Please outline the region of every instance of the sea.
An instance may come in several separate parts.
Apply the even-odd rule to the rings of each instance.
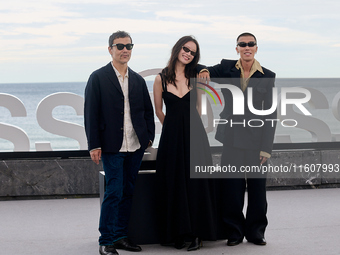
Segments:
[[[306,103],[302,105],[312,114],[309,118],[313,118],[312,122],[307,122],[307,126],[302,128],[298,127],[294,127],[286,125],[289,122],[277,122],[276,134],[274,142],[287,142],[296,143],[317,142],[330,138],[325,138],[321,135],[329,131],[331,135],[331,141],[340,141],[340,78],[277,78],[275,84],[279,92],[283,88],[301,87],[313,90],[312,97],[313,103]],[[84,93],[86,82],[64,82],[62,83],[12,83],[8,84],[4,83],[0,84],[0,95],[11,95],[19,99],[23,104],[27,114],[22,117],[13,117],[10,110],[2,105],[0,100],[0,128],[5,125],[15,127],[21,130],[28,136],[30,145],[30,151],[36,151],[35,144],[41,142],[49,142],[53,150],[81,150],[79,143],[74,139],[50,133],[42,128],[38,123],[36,113],[37,108],[40,102],[50,95],[60,92],[66,92],[75,94],[84,97]],[[75,110],[70,106],[59,105],[53,109],[52,114],[53,118],[83,126],[84,119],[82,114],[78,115]],[[12,142],[6,139],[6,134],[0,134],[0,152],[10,152],[14,150],[14,146]],[[156,138],[153,147],[157,148],[161,130],[160,124],[155,115],[156,125]],[[220,105],[215,105],[209,98],[212,108],[214,118],[219,118],[218,116],[222,109]],[[222,145],[214,139],[214,134],[215,130],[210,130],[208,135],[211,146],[217,146]],[[147,85],[150,92],[152,94],[153,81],[147,81]],[[294,111],[299,114],[304,115],[298,107],[294,106]],[[207,126],[207,120],[203,115],[203,123]],[[282,116],[282,119],[292,119],[288,116]]]

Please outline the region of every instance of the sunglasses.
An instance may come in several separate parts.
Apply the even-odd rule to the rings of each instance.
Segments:
[[[254,47],[256,44],[256,42],[249,42],[247,43],[243,42],[239,42],[237,45],[241,47],[246,47],[246,46],[250,47]]]
[[[116,46],[118,50],[123,50],[124,48],[124,47],[128,50],[132,50],[132,49],[134,45],[135,44],[124,44],[126,45],[122,44],[113,44],[112,47]]]
[[[192,51],[188,48],[184,46],[182,46],[183,49],[187,54],[189,51],[192,56],[196,56],[196,52]]]

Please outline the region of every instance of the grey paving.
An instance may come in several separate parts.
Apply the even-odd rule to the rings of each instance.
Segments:
[[[14,201],[0,201],[0,255],[21,254],[31,254],[40,255],[44,254],[55,255],[89,255],[99,254],[97,241],[98,237],[99,198],[36,200]],[[331,255],[340,254],[340,189],[315,189],[306,190],[268,191],[268,197],[269,206],[268,211],[269,224],[266,233],[267,245],[262,247],[245,242],[235,247],[226,247],[225,241],[205,242],[201,249],[190,253],[200,255],[206,254],[257,255],[276,255],[287,254],[291,255],[316,254],[324,254]],[[143,252],[138,254],[187,254],[187,250],[177,250],[171,247],[165,247],[157,245],[142,245]],[[119,251],[120,255],[135,254],[127,251]]]

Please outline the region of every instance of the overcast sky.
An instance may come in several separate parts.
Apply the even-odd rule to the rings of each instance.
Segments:
[[[107,49],[109,35],[118,30],[125,30],[130,33],[135,44],[129,66],[138,72],[148,69],[164,67],[169,57],[171,48],[182,35],[194,35],[201,46],[201,63],[207,65],[218,64],[222,58],[238,59],[235,49],[236,37],[241,33],[247,31],[254,33],[257,37],[259,49],[256,57],[263,66],[275,72],[279,78],[288,78],[340,77],[339,65],[340,55],[340,2],[336,0],[291,0],[281,1],[263,0],[243,1],[226,0],[182,1],[112,0],[1,0],[0,9],[0,83],[37,82],[58,82],[87,81],[91,72],[108,63],[110,59]]]

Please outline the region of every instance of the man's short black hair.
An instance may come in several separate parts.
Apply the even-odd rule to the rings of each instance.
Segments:
[[[124,38],[129,37],[131,41],[132,44],[132,39],[129,33],[128,33],[124,31],[118,31],[114,33],[109,37],[109,47],[112,47],[113,43],[114,40],[120,38]]]
[[[256,38],[252,33],[248,32],[243,32],[245,33],[240,34],[237,38],[236,42],[238,42],[239,38],[243,36],[250,36],[254,37],[255,41],[256,42],[257,42]]]

